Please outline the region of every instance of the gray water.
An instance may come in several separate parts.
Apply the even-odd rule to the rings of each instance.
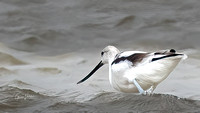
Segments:
[[[130,112],[137,113],[148,112],[155,113],[166,112],[170,113],[174,112],[178,113],[187,112],[200,112],[200,90],[199,83],[200,79],[199,75],[200,71],[200,12],[200,0],[83,0],[0,0],[0,112],[15,113],[35,113],[96,112],[119,112],[123,113]],[[101,69],[92,77],[83,84],[77,85],[76,83],[88,74],[100,60],[100,52],[106,45],[114,45],[122,51],[129,50],[133,50],[154,51],[162,49],[169,49],[173,48],[188,55],[188,59],[180,63],[167,79],[158,85],[153,95],[147,96],[117,92],[110,86],[108,78],[108,66],[105,66]]]

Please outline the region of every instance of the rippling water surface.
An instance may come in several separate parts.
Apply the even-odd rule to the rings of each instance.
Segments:
[[[50,0],[0,0],[0,112],[30,113],[79,112],[120,112],[124,113],[129,112],[159,112],[174,112],[178,113],[187,112],[200,112],[200,90],[199,83],[200,79],[199,75],[200,71],[200,12],[200,2],[196,0],[108,0]],[[83,77],[88,74],[100,59],[100,52],[106,45],[113,45],[122,50],[139,50],[150,51],[173,48],[188,55],[188,59],[180,63],[176,69],[172,72],[168,78],[158,85],[153,95],[145,96],[116,92],[110,85],[108,79],[108,66],[105,66],[86,82],[79,85],[75,84]]]

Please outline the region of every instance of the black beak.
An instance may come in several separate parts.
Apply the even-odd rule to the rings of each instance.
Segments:
[[[98,69],[104,65],[101,60],[98,65],[84,78],[77,83],[78,84],[82,83],[83,82],[93,75]]]

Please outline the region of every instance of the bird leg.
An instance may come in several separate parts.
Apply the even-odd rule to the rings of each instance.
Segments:
[[[154,86],[153,84],[150,88],[145,91],[145,94],[151,95],[152,94],[155,87]]]
[[[137,79],[133,79],[133,82],[134,84],[137,88],[140,94],[146,94],[146,91],[143,90],[141,86],[140,86],[136,80]]]

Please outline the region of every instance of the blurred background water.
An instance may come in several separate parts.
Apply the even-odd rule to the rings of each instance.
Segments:
[[[0,112],[30,113],[51,112],[142,112],[200,112],[200,89],[199,85],[200,61],[200,12],[200,0],[108,0],[48,0],[0,0]],[[87,75],[100,59],[100,52],[106,45],[114,45],[122,51],[129,50],[135,50],[154,51],[162,49],[169,49],[173,48],[181,52],[188,54],[189,58],[180,64],[168,78],[159,85],[152,96],[142,96],[138,95],[121,93],[113,90],[108,81],[108,66],[104,67],[85,83],[80,85],[75,84],[86,75]]]

